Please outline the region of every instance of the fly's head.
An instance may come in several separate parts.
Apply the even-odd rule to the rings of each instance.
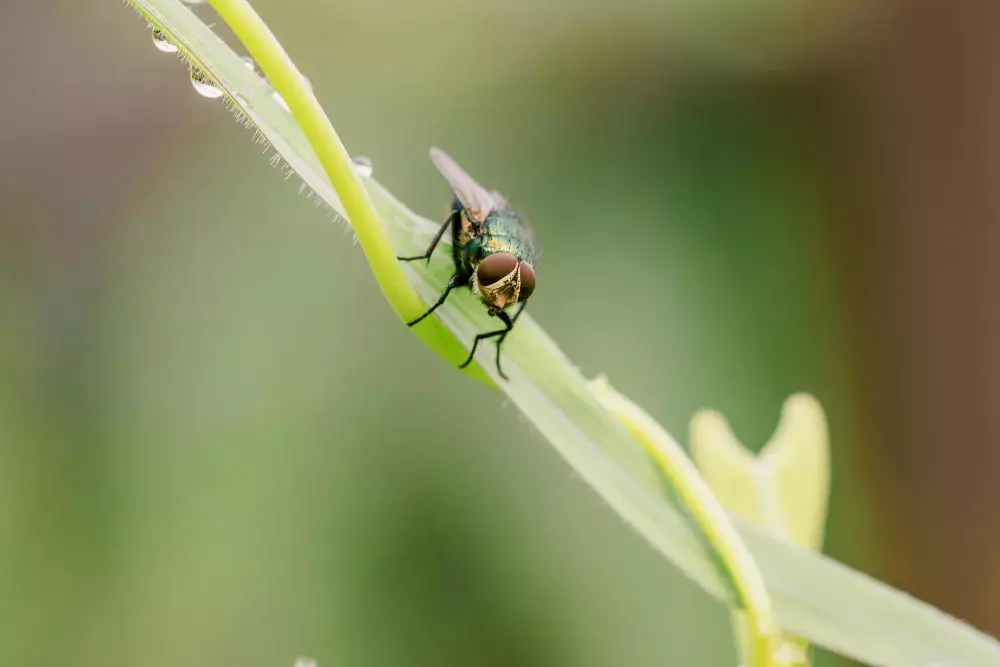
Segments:
[[[534,291],[536,283],[535,273],[531,265],[520,260],[511,253],[500,252],[488,256],[481,261],[476,269],[474,279],[474,288],[486,306],[490,315],[494,316],[511,304],[528,299]]]

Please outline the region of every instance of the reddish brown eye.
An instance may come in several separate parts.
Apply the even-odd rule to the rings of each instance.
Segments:
[[[516,268],[518,261],[516,257],[509,253],[497,253],[488,256],[480,262],[477,268],[477,278],[480,285],[489,286],[504,278]]]
[[[524,301],[529,298],[535,289],[536,281],[535,272],[530,264],[523,262],[522,261],[520,271],[521,283],[519,301]]]

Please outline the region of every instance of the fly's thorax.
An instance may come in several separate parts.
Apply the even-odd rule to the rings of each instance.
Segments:
[[[515,211],[508,209],[496,210],[487,220],[485,234],[489,239],[492,252],[509,252],[522,261],[534,264],[536,252],[533,235],[520,216]]]

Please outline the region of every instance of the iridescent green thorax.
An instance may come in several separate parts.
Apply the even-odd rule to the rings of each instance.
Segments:
[[[462,228],[459,237],[459,257],[462,270],[470,274],[474,272],[477,265],[486,257],[492,254],[506,252],[529,264],[534,265],[536,261],[536,249],[531,233],[516,212],[508,209],[500,209],[490,213],[484,222],[476,223],[468,219],[462,210]]]

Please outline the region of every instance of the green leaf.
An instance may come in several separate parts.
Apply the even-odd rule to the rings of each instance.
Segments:
[[[659,493],[661,480],[642,448],[597,401],[588,389],[587,382],[527,312],[505,346],[504,367],[511,381],[500,380],[491,361],[495,347],[483,346],[481,372],[487,374],[584,479],[657,550],[715,598],[733,600],[725,577],[682,509]],[[994,639],[922,603],[824,557],[777,541],[739,521],[740,532],[763,573],[780,626],[821,646],[871,664],[904,667],[938,664],[949,667],[1000,665],[1000,644]],[[346,212],[323,167],[298,123],[272,96],[273,90],[179,0],[128,0],[131,5],[179,46],[182,52],[227,90],[226,99],[239,116],[244,116],[315,193],[346,219]],[[423,250],[439,223],[413,214],[372,178],[363,181],[380,219],[381,230],[356,227],[360,236],[386,234],[396,252],[411,255]],[[469,294],[459,294],[440,310],[440,322],[414,328],[414,332],[451,363],[462,356],[462,348],[490,324],[482,308]],[[427,267],[408,265],[401,269],[424,303],[435,300],[451,273],[446,251]],[[373,252],[363,237],[361,242],[391,305],[402,315],[413,310],[406,292],[392,281],[399,268],[384,263],[385,252]],[[304,101],[288,102],[298,113],[306,109]],[[278,54],[253,52],[253,56],[276,58]],[[287,90],[287,79],[275,80]]]

